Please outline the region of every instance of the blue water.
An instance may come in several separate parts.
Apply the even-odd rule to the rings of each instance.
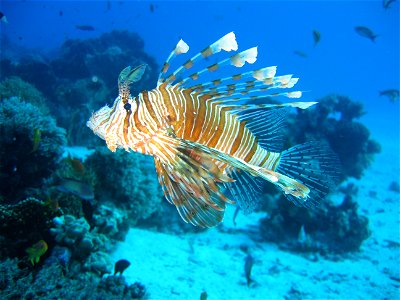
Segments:
[[[278,66],[278,75],[293,74],[300,79],[297,88],[305,91],[302,101],[313,101],[332,93],[342,94],[362,103],[366,113],[360,120],[370,129],[372,138],[394,151],[394,162],[398,164],[400,137],[400,110],[398,101],[394,103],[384,96],[379,96],[379,92],[388,89],[400,89],[400,6],[398,1],[392,3],[390,9],[384,9],[381,1],[194,1],[6,1],[0,1],[0,11],[6,15],[9,23],[0,22],[1,42],[6,37],[15,48],[30,53],[39,53],[51,57],[57,56],[57,50],[65,40],[95,38],[114,29],[123,29],[138,33],[144,40],[146,52],[155,58],[160,67],[181,37],[189,44],[192,55],[232,30],[236,35],[240,51],[258,45],[258,59],[255,65],[245,69]],[[358,35],[353,28],[357,26],[366,26],[378,35],[375,42]],[[312,30],[318,30],[321,34],[321,41],[314,47]],[[89,25],[94,27],[93,31],[76,30],[76,25]],[[299,57],[293,51],[303,51],[308,57]]]
[[[66,38],[92,38],[114,29],[125,29],[139,33],[145,42],[145,50],[157,59],[160,65],[180,38],[184,39],[195,52],[227,33],[234,30],[241,50],[257,45],[259,49],[257,66],[277,65],[280,74],[293,73],[300,78],[299,87],[310,92],[305,95],[307,100],[313,100],[331,93],[341,93],[364,103],[367,114],[364,119],[367,124],[373,125],[373,133],[399,137],[399,108],[378,95],[378,91],[399,87],[399,3],[393,3],[390,9],[383,9],[381,1],[163,1],[110,1],[109,8],[106,1],[2,1],[1,8],[6,14],[10,24],[1,24],[1,32],[19,45],[36,48],[45,51],[61,45]],[[379,35],[375,43],[356,34],[354,26],[367,26]],[[321,40],[317,47],[313,47],[312,30],[321,31]],[[76,30],[75,25],[92,25],[97,30],[89,32]],[[296,50],[305,52],[310,56],[306,59],[292,54]],[[154,8],[152,13],[150,5]]]

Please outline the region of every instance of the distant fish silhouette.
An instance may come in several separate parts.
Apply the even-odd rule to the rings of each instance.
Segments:
[[[240,210],[240,208],[241,207],[237,206],[234,213],[233,218],[233,223],[235,227],[236,225],[236,218]]]
[[[309,56],[304,52],[299,50],[295,50],[293,53],[298,56],[301,57],[305,58]]]
[[[150,12],[153,13],[155,9],[154,5],[152,4],[150,4],[149,9],[150,7]]]
[[[3,23],[8,23],[7,19],[4,13],[0,11],[0,21],[5,22]]]
[[[200,300],[207,300],[208,299],[208,295],[206,291],[203,290],[200,296]]]
[[[111,9],[111,1],[109,1],[111,0],[107,1],[106,11],[110,11]]]
[[[397,0],[383,0],[382,4],[383,4],[384,9],[386,9],[390,8],[391,4]]]
[[[365,37],[369,39],[373,42],[375,42],[375,40],[378,35],[373,32],[372,30],[367,27],[363,26],[357,26],[356,25],[355,30],[360,36]]]
[[[86,31],[93,31],[96,29],[93,26],[89,25],[76,25],[75,28],[79,30]]]
[[[380,91],[379,94],[381,96],[387,96],[390,100],[392,102],[398,101],[399,97],[399,90],[395,89],[387,89],[389,90]]]
[[[321,37],[321,36],[320,32],[316,30],[313,30],[313,38],[314,42],[314,46],[315,48],[320,41]]]
[[[250,255],[252,254],[248,254],[245,259],[245,262],[244,269],[247,282],[247,286],[251,286],[250,285],[253,281],[251,278],[252,266],[253,268],[254,262],[254,258]]]

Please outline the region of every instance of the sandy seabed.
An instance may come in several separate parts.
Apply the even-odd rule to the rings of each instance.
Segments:
[[[306,256],[281,250],[274,244],[261,241],[254,237],[258,236],[258,220],[266,215],[262,213],[254,213],[247,216],[238,214],[236,227],[232,220],[234,208],[229,207],[222,225],[204,232],[195,234],[172,235],[134,228],[130,229],[125,241],[120,243],[112,256],[115,262],[123,257],[133,264],[123,273],[129,283],[140,282],[146,286],[149,299],[200,299],[201,292],[206,291],[209,299],[382,299],[400,299],[400,227],[399,212],[400,194],[389,190],[390,182],[399,181],[399,146],[389,140],[386,144],[379,140],[383,149],[361,180],[350,179],[358,186],[357,200],[360,212],[369,218],[371,235],[363,244],[359,252],[350,254],[336,261],[313,255]],[[256,282],[248,287],[244,273],[244,262],[246,255],[241,249],[241,245],[248,245],[255,262],[252,271],[252,278]],[[330,196],[335,201],[341,201],[343,194],[334,194]]]

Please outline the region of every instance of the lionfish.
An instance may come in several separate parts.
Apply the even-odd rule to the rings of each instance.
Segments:
[[[118,80],[119,94],[111,108],[106,106],[91,115],[87,125],[97,135],[104,140],[111,151],[121,148],[153,156],[159,181],[167,200],[176,207],[183,220],[202,227],[212,227],[222,221],[227,203],[236,204],[246,213],[254,209],[259,199],[263,182],[270,182],[282,190],[288,199],[298,206],[308,207],[317,204],[333,187],[337,173],[337,158],[328,147],[312,141],[281,152],[283,142],[282,133],[290,108],[306,109],[317,102],[261,103],[253,101],[269,99],[273,96],[282,96],[290,98],[300,98],[302,91],[276,92],[272,90],[292,88],[299,80],[291,75],[276,76],[276,66],[267,67],[201,83],[194,84],[200,77],[229,65],[240,68],[247,63],[252,65],[257,59],[257,46],[236,54],[182,78],[181,74],[192,68],[196,63],[222,51],[236,51],[238,47],[234,33],[230,32],[191,58],[173,72],[167,75],[171,62],[176,56],[188,52],[189,46],[181,39],[165,62],[158,78],[157,87],[149,91],[142,91],[136,96],[130,95],[130,85],[140,80],[145,71],[146,65],[135,67],[127,66],[120,74]]]

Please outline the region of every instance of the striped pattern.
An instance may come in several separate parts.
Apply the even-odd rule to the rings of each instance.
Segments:
[[[179,68],[167,75],[171,62],[176,56],[187,52],[190,46],[180,40],[164,64],[158,80],[158,86],[150,91],[144,91],[134,97],[129,93],[129,85],[140,79],[145,69],[143,65],[136,68],[126,67],[119,76],[119,94],[112,107],[104,107],[92,115],[87,125],[99,136],[105,140],[109,149],[115,151],[120,148],[154,156],[157,172],[166,197],[170,203],[173,203],[184,220],[198,226],[211,227],[222,221],[226,203],[233,203],[237,200],[244,210],[256,195],[259,181],[256,177],[273,183],[298,202],[291,200],[299,205],[308,200],[310,189],[303,183],[276,171],[282,159],[293,156],[289,148],[283,158],[278,149],[282,141],[280,132],[289,107],[305,109],[316,102],[296,102],[277,104],[251,104],[252,101],[269,96],[285,96],[289,98],[301,98],[301,91],[278,92],[266,93],[278,89],[290,89],[299,81],[291,75],[276,76],[276,66],[263,68],[194,85],[190,83],[199,79],[203,74],[216,71],[223,67],[233,66],[239,68],[246,64],[253,64],[257,57],[257,46],[240,52],[189,75],[185,78],[178,79],[185,72],[193,68],[199,61],[221,51],[236,51],[238,48],[235,36],[232,31],[188,60]],[[236,199],[229,199],[221,191],[221,184],[228,188]],[[285,161],[285,172],[290,172],[290,161]],[[302,173],[300,164],[295,173],[301,178]],[[316,179],[312,178],[306,182],[313,183]],[[240,172],[246,172],[247,176],[240,176]],[[249,100],[249,104],[243,104],[243,100]],[[310,178],[312,172],[304,172]]]

